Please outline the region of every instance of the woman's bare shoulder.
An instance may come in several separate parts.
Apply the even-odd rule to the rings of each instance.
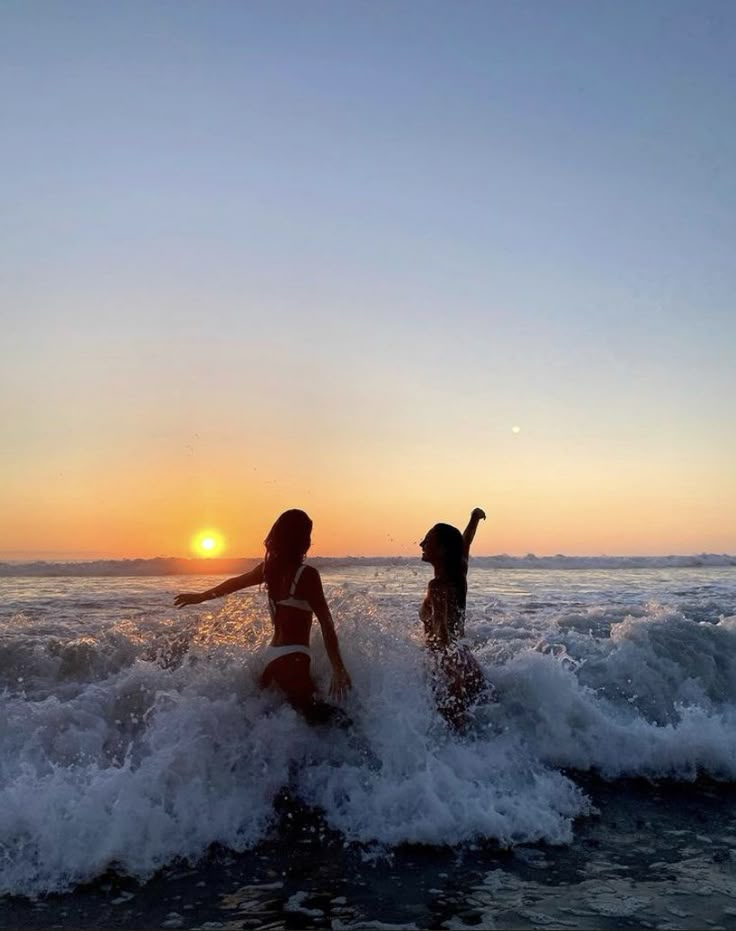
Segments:
[[[321,576],[319,570],[314,566],[304,563],[301,577],[306,587],[311,588],[317,586],[321,586]]]

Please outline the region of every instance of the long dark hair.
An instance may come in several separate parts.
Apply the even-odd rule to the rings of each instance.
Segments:
[[[458,606],[462,611],[466,608],[467,584],[463,537],[460,531],[454,526],[443,523],[437,523],[432,529],[436,536],[437,541],[443,552],[442,565],[444,577],[455,587]]]
[[[269,532],[265,540],[264,576],[267,588],[271,591],[275,591],[288,572],[297,568],[302,563],[311,543],[312,521],[304,511],[297,509],[290,509],[280,515]]]

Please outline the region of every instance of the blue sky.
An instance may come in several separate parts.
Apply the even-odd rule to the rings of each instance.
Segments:
[[[222,499],[236,494],[233,467],[269,469],[299,495],[323,480],[353,501],[376,474],[413,500],[407,523],[421,510],[486,502],[501,511],[507,493],[528,509],[523,539],[501,520],[487,551],[526,549],[736,548],[735,434],[729,407],[736,388],[736,262],[736,6],[730,2],[459,2],[39,3],[6,1],[0,13],[3,212],[0,296],[7,337],[0,352],[0,429],[5,435],[8,507],[46,487],[51,508],[67,495],[70,470],[89,481],[103,471],[176,469],[197,436],[203,462],[222,463]],[[614,527],[616,477],[633,496],[652,503],[656,532],[636,537]],[[564,528],[584,524],[584,511],[572,512],[575,487],[611,471],[598,493],[605,532],[567,537]],[[25,534],[20,511],[16,526],[26,548],[48,549],[40,520]],[[366,524],[366,548],[379,545]],[[681,506],[681,523],[663,519]]]

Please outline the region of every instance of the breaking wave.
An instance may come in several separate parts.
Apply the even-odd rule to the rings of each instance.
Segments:
[[[736,579],[718,588],[720,615],[698,620],[692,616],[712,602],[712,587],[688,585],[669,605],[641,598],[634,602],[570,592],[557,600],[501,597],[488,586],[471,589],[468,635],[473,650],[500,694],[500,702],[476,708],[471,734],[462,740],[449,734],[434,707],[415,612],[422,580],[403,568],[366,584],[327,585],[354,690],[346,705],[355,727],[346,731],[311,728],[274,694],[257,689],[261,648],[269,638],[269,621],[258,593],[245,594],[188,614],[171,611],[171,591],[120,589],[115,599],[98,590],[98,608],[82,607],[97,583],[88,582],[65,602],[39,599],[1,620],[0,673],[3,707],[0,732],[0,891],[33,895],[72,887],[112,867],[143,879],[177,857],[196,860],[215,842],[240,851],[264,839],[276,821],[275,800],[284,787],[306,804],[320,807],[326,822],[350,843],[387,847],[402,843],[453,845],[489,838],[504,846],[539,841],[562,845],[571,841],[575,819],[589,812],[589,801],[575,780],[574,771],[595,771],[610,779],[637,776],[693,781],[700,773],[728,782],[736,779]],[[314,634],[314,672],[321,684],[328,680],[328,664],[318,635]]]

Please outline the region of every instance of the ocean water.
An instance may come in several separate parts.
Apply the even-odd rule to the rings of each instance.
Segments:
[[[470,731],[462,740],[450,734],[433,706],[417,611],[431,572],[427,566],[405,563],[324,568],[322,575],[354,689],[344,705],[355,724],[348,732],[310,727],[274,694],[256,687],[270,628],[264,593],[253,590],[178,612],[171,606],[176,592],[203,590],[221,578],[0,578],[0,915],[27,927],[93,925],[144,927],[615,927],[735,927],[736,911],[736,567],[730,566],[558,569],[491,569],[470,562],[467,639],[501,700],[476,707]],[[329,666],[316,624],[313,634],[315,679],[326,689]]]

